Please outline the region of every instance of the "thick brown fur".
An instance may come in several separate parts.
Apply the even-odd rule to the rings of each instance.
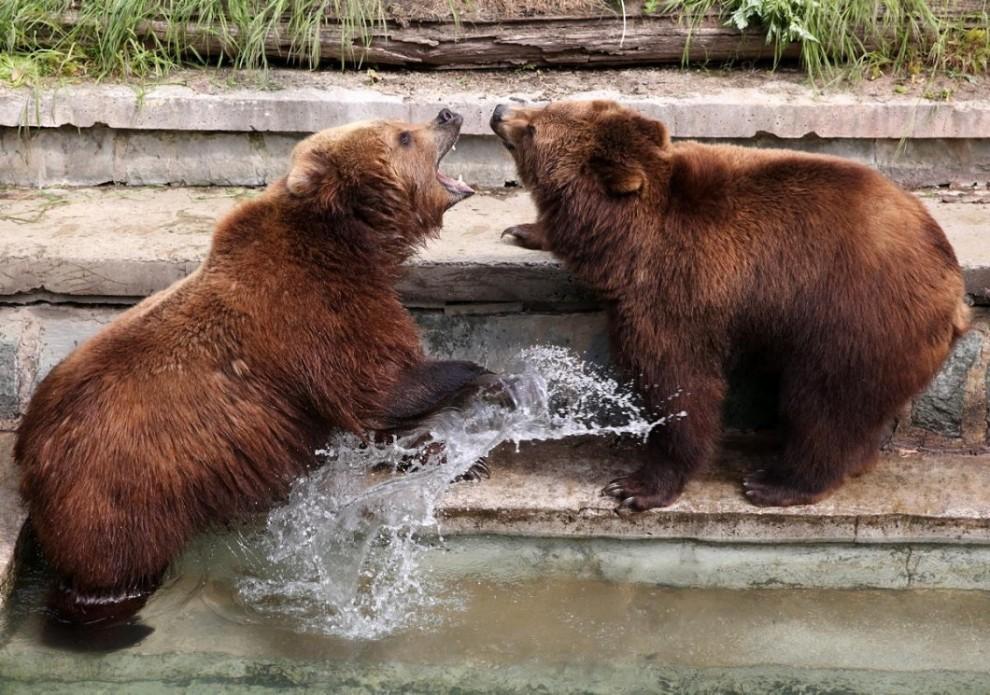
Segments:
[[[447,402],[485,372],[471,363],[425,363],[416,326],[393,287],[403,261],[440,226],[443,211],[472,191],[438,174],[437,164],[456,139],[462,118],[444,109],[436,121],[421,125],[387,122],[359,123],[317,133],[296,146],[290,174],[219,221],[208,257],[195,273],[129,310],[57,365],[38,386],[18,431],[15,453],[22,475],[21,490],[44,555],[62,580],[52,596],[52,609],[64,620],[91,623],[122,620],[139,609],[191,536],[201,530],[268,508],[286,495],[292,482],[316,463],[314,452],[336,428],[360,434],[406,424]]]
[[[727,370],[750,357],[775,366],[780,378],[780,416],[785,442],[778,465],[746,477],[745,494],[757,505],[789,505],[815,502],[876,460],[884,425],[931,379],[969,322],[960,268],[945,235],[920,201],[868,167],[833,157],[686,142],[671,144],[665,125],[609,101],[555,103],[543,108],[499,106],[491,123],[512,153],[521,177],[537,204],[538,222],[505,230],[521,245],[549,250],[608,301],[614,355],[655,408],[671,407],[664,401],[676,391],[687,416],[656,430],[648,444],[648,461],[637,473],[614,481],[604,490],[633,510],[669,505],[679,496],[687,480],[711,462],[719,436]]]

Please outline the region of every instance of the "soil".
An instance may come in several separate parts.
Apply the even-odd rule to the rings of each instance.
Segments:
[[[805,73],[795,66],[786,66],[773,70],[758,66],[706,69],[667,66],[586,70],[548,70],[544,69],[425,71],[367,69],[359,71],[330,68],[313,71],[298,69],[275,68],[268,71],[215,68],[184,69],[172,73],[162,83],[184,85],[204,93],[218,93],[240,88],[276,90],[288,88],[369,88],[387,95],[410,97],[427,92],[447,93],[454,92],[484,95],[522,94],[533,100],[552,100],[576,93],[601,90],[631,96],[676,95],[682,97],[706,95],[716,91],[753,88],[780,93],[805,93],[809,90],[830,94],[847,93],[857,97],[883,100],[909,97],[940,101],[984,99],[990,94],[990,77],[919,76],[913,77],[881,75],[875,79],[841,80],[828,85],[813,85]]]

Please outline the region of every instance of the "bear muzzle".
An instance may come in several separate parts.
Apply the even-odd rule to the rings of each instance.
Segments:
[[[461,115],[444,108],[439,113],[430,126],[435,132],[438,157],[436,176],[437,180],[450,195],[452,205],[474,194],[474,190],[459,178],[455,179],[442,173],[439,168],[440,162],[449,151],[454,148],[464,119]]]

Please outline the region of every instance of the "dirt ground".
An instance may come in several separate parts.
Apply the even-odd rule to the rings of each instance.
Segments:
[[[274,68],[267,71],[220,68],[183,69],[172,73],[161,83],[185,85],[204,93],[217,93],[239,88],[277,90],[292,87],[323,87],[371,88],[386,95],[409,97],[422,93],[451,91],[484,94],[526,93],[535,99],[549,100],[577,92],[607,90],[631,96],[641,95],[674,94],[686,97],[709,94],[716,90],[752,88],[850,94],[877,99],[911,97],[942,101],[984,99],[990,95],[990,76],[972,77],[942,76],[934,79],[924,75],[912,78],[883,75],[875,79],[845,80],[827,84],[812,84],[806,74],[796,67],[783,67],[773,70],[763,67],[739,67],[710,69],[666,67],[620,68],[586,70],[554,69],[423,71],[371,69],[342,71],[335,67],[317,70]]]

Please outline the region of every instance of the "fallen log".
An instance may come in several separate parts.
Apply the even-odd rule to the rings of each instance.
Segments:
[[[424,68],[505,68],[535,66],[625,66],[639,64],[677,63],[686,58],[692,61],[752,60],[773,57],[773,48],[767,45],[763,32],[757,29],[739,31],[711,18],[691,28],[669,16],[628,18],[624,25],[621,17],[595,17],[522,19],[472,23],[418,22],[402,26],[374,27],[366,40],[348,41],[337,26],[322,27],[319,36],[319,57],[321,61]],[[189,46],[203,56],[236,55],[236,32],[226,41],[210,28],[190,25],[184,34]],[[268,59],[298,59],[286,31],[275,31],[265,38],[265,51]],[[163,41],[171,29],[163,22],[146,22],[141,29]],[[798,57],[800,48],[795,43],[784,52],[785,57]]]

